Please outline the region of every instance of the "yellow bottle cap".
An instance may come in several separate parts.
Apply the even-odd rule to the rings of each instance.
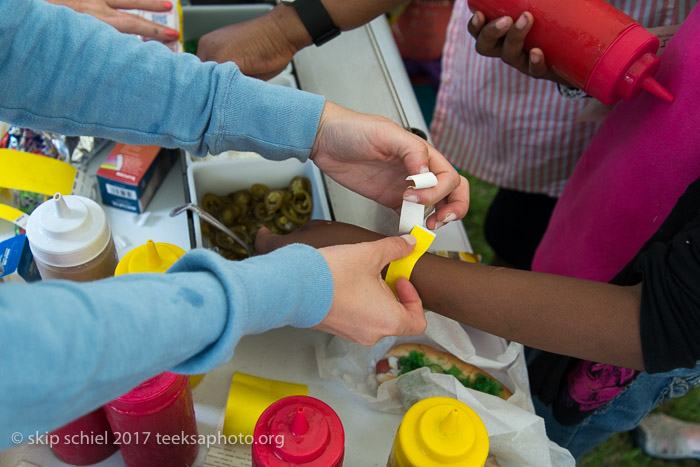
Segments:
[[[200,383],[204,376],[204,374],[196,374],[192,375],[189,375],[189,384],[191,389],[193,389]]]
[[[186,252],[182,248],[168,243],[155,243],[150,239],[146,244],[133,249],[126,254],[118,264],[115,272],[115,276],[130,273],[157,273],[164,272]]]
[[[442,466],[483,467],[488,455],[489,447],[488,433],[481,419],[470,407],[455,399],[443,397],[433,397],[418,402],[407,411],[400,425],[394,444],[394,457],[396,467],[435,467]]]
[[[308,396],[308,386],[300,384],[263,378],[239,372],[234,372],[229,392],[222,433],[228,438],[239,435],[252,436],[257,422],[263,412],[273,403],[285,397],[296,395]]]

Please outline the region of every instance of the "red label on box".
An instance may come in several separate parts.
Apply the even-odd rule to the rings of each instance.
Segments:
[[[117,143],[100,167],[97,172],[98,176],[107,178],[125,183],[137,185],[144,176],[153,163],[162,147],[157,146],[140,146]]]

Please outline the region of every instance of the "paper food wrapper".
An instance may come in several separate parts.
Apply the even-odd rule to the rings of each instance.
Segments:
[[[327,344],[315,349],[321,378],[342,382],[348,391],[363,399],[372,409],[394,413],[403,413],[415,403],[426,398],[439,396],[456,398],[475,410],[483,421],[489,434],[490,454],[495,456],[502,467],[523,465],[537,467],[575,466],[575,461],[568,451],[561,448],[547,438],[542,418],[534,414],[523,350],[523,346],[471,328],[431,312],[426,312],[428,327],[422,336],[386,338],[374,346],[367,347],[334,337]],[[508,401],[464,387],[451,375],[431,373],[426,367],[378,385],[375,376],[375,365],[389,349],[398,344],[408,342],[422,343],[447,352],[488,372],[514,393]]]

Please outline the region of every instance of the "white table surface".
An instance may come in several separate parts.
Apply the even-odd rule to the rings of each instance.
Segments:
[[[385,465],[396,430],[401,420],[401,416],[372,410],[361,400],[351,394],[339,383],[321,379],[317,370],[314,348],[327,342],[332,336],[318,331],[286,327],[242,339],[238,345],[231,361],[206,375],[198,386],[193,390],[199,433],[204,435],[217,433],[221,415],[224,409],[233,372],[238,371],[260,377],[305,384],[309,386],[309,395],[323,400],[339,414],[346,432],[346,450],[345,465],[349,467],[364,467]],[[190,249],[187,216],[169,217],[172,208],[185,202],[182,168],[178,162],[170,170],[148,207],[145,216],[110,207],[104,207],[117,244],[119,257],[150,239],[158,242],[172,243],[186,250]],[[29,466],[62,466],[66,465],[54,457],[48,447],[23,445],[0,453],[0,467]],[[469,250],[470,247],[461,222],[455,222],[439,230],[433,249]],[[123,466],[122,456],[118,452],[97,466]],[[207,455],[207,448],[202,445],[195,465],[202,465]],[[3,238],[11,235],[10,223],[2,222],[0,234]],[[106,155],[109,147],[96,157],[91,167],[93,172]],[[484,335],[487,340],[492,336]]]

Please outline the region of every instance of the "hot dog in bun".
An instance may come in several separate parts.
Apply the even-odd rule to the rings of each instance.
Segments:
[[[466,387],[507,399],[513,394],[492,376],[475,366],[461,360],[452,355],[422,344],[407,343],[398,345],[390,349],[376,364],[376,376],[379,384],[416,369],[426,367],[435,373],[451,374]]]

